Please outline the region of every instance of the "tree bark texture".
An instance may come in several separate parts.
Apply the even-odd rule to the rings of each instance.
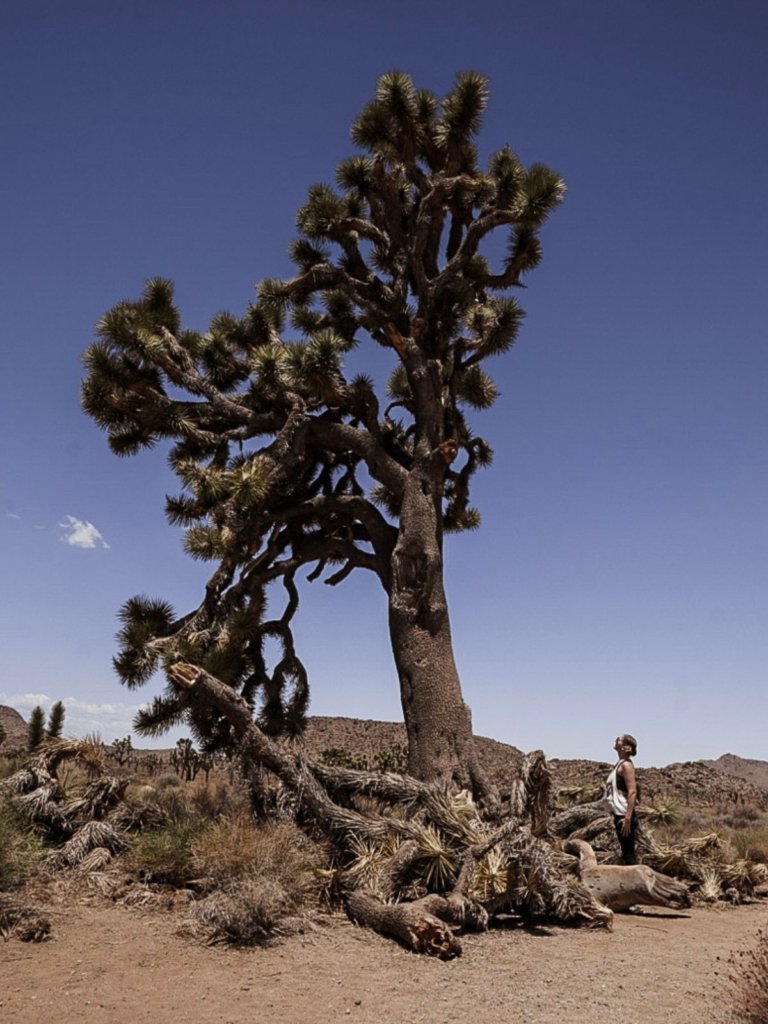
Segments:
[[[444,591],[442,533],[438,496],[441,492],[439,456],[427,454],[409,476],[403,501],[398,539],[393,555],[389,607],[390,638],[399,680],[402,706],[408,739],[408,772],[421,780],[452,779],[473,791],[477,797],[488,797],[490,788],[475,755],[470,711],[463,699],[458,671],[455,663],[447,602]]]

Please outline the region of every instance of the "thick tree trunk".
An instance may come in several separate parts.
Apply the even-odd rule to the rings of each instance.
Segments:
[[[454,658],[449,617],[443,581],[442,527],[438,494],[443,492],[437,479],[443,471],[434,461],[442,458],[439,452],[422,459],[420,466],[410,473],[402,505],[398,540],[393,554],[389,604],[390,637],[400,685],[401,700],[408,739],[408,772],[413,776],[426,782],[445,777],[471,789],[477,797],[489,798],[491,790],[475,755],[470,711],[462,696],[460,681]]]

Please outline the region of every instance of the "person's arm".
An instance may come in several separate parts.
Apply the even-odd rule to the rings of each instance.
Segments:
[[[631,761],[624,761],[619,769],[626,785],[627,795],[627,811],[621,823],[621,833],[626,836],[631,833],[632,819],[637,797],[637,788],[635,768]]]

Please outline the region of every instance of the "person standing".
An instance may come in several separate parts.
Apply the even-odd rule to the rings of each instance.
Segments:
[[[628,865],[637,864],[635,850],[635,838],[637,818],[636,807],[638,800],[638,790],[634,765],[631,759],[637,752],[637,742],[633,736],[625,734],[616,738],[614,747],[619,759],[609,774],[606,783],[604,796],[610,805],[624,863]]]

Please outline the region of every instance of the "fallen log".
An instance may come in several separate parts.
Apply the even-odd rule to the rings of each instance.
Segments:
[[[613,911],[621,911],[640,905],[672,907],[677,908],[691,906],[688,886],[645,865],[599,865],[591,846],[582,840],[575,839],[566,843],[565,848],[579,855],[578,873],[579,879],[598,901]]]
[[[450,914],[454,908],[448,908],[448,901],[438,896],[431,895],[410,903],[390,904],[383,903],[367,892],[355,891],[348,896],[346,904],[347,912],[352,920],[373,930],[380,934],[394,937],[413,951],[446,960],[460,955],[462,950],[460,941],[446,922],[437,917],[433,911],[443,909]]]

